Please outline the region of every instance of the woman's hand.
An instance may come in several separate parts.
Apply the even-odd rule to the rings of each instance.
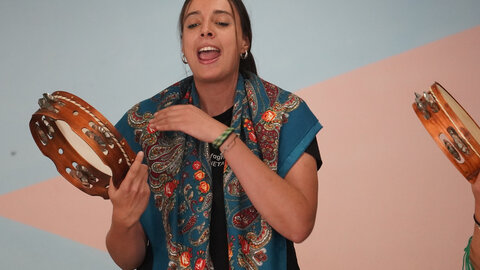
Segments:
[[[479,208],[480,210],[480,179],[479,174],[476,179],[474,183],[472,185],[471,183],[472,191],[474,196],[475,202],[475,206]]]
[[[144,152],[139,152],[124,179],[118,189],[114,186],[111,179],[108,193],[113,206],[113,210],[112,223],[116,223],[125,227],[128,228],[139,221],[140,217],[147,207],[149,200],[150,189],[147,181],[148,175],[148,167],[142,163]]]
[[[228,128],[226,126],[218,121],[217,121],[207,114],[198,108],[192,105],[174,105],[159,111],[154,114],[154,118],[150,120],[150,128],[159,131],[180,131],[194,137],[198,140],[211,143]]]
[[[115,188],[111,179],[108,194],[113,205],[112,222],[106,237],[106,246],[113,260],[123,269],[133,269],[139,266],[143,262],[146,252],[146,243],[147,241],[145,233],[139,220],[148,205],[150,190],[147,180],[148,176],[148,167],[142,163],[144,152],[139,152],[121,184],[119,188]]]

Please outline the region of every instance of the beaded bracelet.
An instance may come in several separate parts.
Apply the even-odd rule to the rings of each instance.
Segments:
[[[234,129],[231,127],[229,127],[219,136],[212,142],[212,146],[217,149],[223,144],[228,137],[233,131]]]

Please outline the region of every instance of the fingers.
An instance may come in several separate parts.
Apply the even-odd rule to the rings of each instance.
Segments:
[[[120,189],[125,190],[129,190],[134,189],[140,185],[145,182],[148,177],[148,167],[142,163],[144,156],[144,152],[138,152],[136,157],[129,169],[123,181],[119,188],[116,188],[113,184],[112,178],[110,180],[109,192],[115,193]]]
[[[149,121],[148,132],[153,133],[157,131],[179,131],[194,137],[200,141],[211,142],[228,127],[219,122],[198,108],[192,105],[174,105],[161,110],[155,113],[153,118]]]
[[[175,105],[162,110],[158,111],[154,114],[154,118],[150,120],[149,124],[149,128],[157,131],[182,131],[183,124],[190,118],[194,116],[189,110],[190,105]]]
[[[136,175],[140,173],[141,171],[141,167],[144,156],[144,152],[142,151],[141,151],[137,153],[136,157],[129,170],[125,178],[131,177]]]
[[[108,189],[107,191],[110,198],[114,197],[116,192],[117,192],[118,189],[114,186],[113,182],[113,178],[111,176],[110,179]]]

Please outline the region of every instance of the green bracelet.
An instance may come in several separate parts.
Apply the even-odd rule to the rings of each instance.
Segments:
[[[223,144],[228,137],[234,130],[232,127],[229,127],[219,136],[213,141],[212,146],[217,149]]]

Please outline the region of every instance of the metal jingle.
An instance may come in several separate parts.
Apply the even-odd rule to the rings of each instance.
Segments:
[[[101,133],[104,138],[111,148],[113,148],[114,147],[110,146],[114,144],[113,138],[113,134],[104,126],[96,125],[91,126]],[[101,141],[103,142],[102,146],[105,146],[105,142]]]
[[[43,93],[43,97],[48,100],[52,102],[56,102],[57,100],[54,96],[49,93]]]
[[[102,138],[86,128],[83,128],[82,130],[86,136],[87,135],[90,139],[92,139],[99,145],[103,148],[105,148],[106,144],[104,140],[102,140]]]
[[[41,97],[38,101],[38,105],[39,105],[41,109],[46,109],[52,112],[58,113],[58,110],[52,105],[58,100],[50,94],[48,93],[44,93],[42,99]]]
[[[448,134],[451,136],[454,141],[455,144],[460,151],[465,154],[470,154],[469,149],[467,145],[464,141],[458,134],[453,127],[448,127],[447,130]]]
[[[35,128],[37,132],[37,133],[39,136],[40,140],[43,145],[47,145],[49,140],[47,136],[43,130],[42,130],[37,124]],[[38,125],[38,122],[37,123]]]
[[[94,141],[98,144],[103,148],[105,148],[106,144],[104,141],[105,140],[100,139],[102,138],[96,135],[94,135]]]
[[[424,97],[421,95],[415,92],[415,102],[417,107],[419,111],[421,111],[423,115],[426,120],[429,120],[431,116],[430,112],[427,109],[427,104]]]
[[[75,166],[76,170],[75,174],[80,181],[81,181],[83,185],[88,187],[91,186],[91,183],[95,183],[98,182],[98,179],[84,166],[78,164]]]
[[[444,139],[443,141],[445,146],[450,154],[459,162],[461,162],[462,159],[461,159],[460,155],[453,145],[447,140]]]
[[[50,140],[51,139],[55,136],[54,135],[55,131],[52,125],[52,119],[48,117],[44,116],[43,115],[41,123],[38,124],[42,124],[46,130],[46,134]]]
[[[424,97],[427,103],[431,109],[433,113],[436,113],[440,110],[439,109],[438,103],[437,103],[435,98],[432,93],[428,92],[424,92]]]

